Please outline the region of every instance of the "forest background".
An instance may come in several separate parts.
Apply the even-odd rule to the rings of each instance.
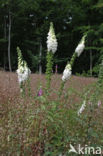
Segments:
[[[46,57],[47,50],[46,43],[49,26],[51,21],[54,23],[55,30],[58,43],[58,49],[55,55],[54,60],[54,73],[55,71],[55,66],[58,65],[58,73],[62,72],[67,62],[71,57],[74,52],[77,45],[82,37],[83,33],[87,32],[86,47],[82,55],[83,56],[79,58],[79,62],[74,64],[73,70],[73,74],[83,74],[91,76],[97,76],[99,69],[99,65],[103,57],[103,0],[14,0],[0,0],[0,68],[7,71],[15,71],[17,68],[17,54],[16,47],[19,46],[22,51],[23,57],[27,62],[29,67],[33,73],[37,73],[42,66],[42,73],[46,72],[45,71],[46,65]]]

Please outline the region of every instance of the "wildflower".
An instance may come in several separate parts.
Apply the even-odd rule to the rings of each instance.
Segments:
[[[65,68],[64,73],[63,71],[62,81],[66,81],[67,80],[70,78],[72,73],[71,69],[71,65],[69,63]]]
[[[58,45],[57,41],[54,30],[53,25],[53,23],[50,23],[50,28],[47,39],[47,48],[49,53],[50,51],[54,54],[57,50],[57,45]]]
[[[83,51],[85,47],[85,39],[86,35],[84,36],[83,36],[79,44],[78,45],[75,50],[75,54],[76,52],[78,57],[79,57]]]
[[[37,96],[42,96],[43,92],[41,87],[40,90],[38,92]]]
[[[103,103],[99,100],[98,103],[98,107]]]
[[[25,82],[28,78],[31,72],[27,65],[27,64],[24,60],[23,62],[21,50],[20,51],[19,47],[17,47],[18,57],[18,67],[17,71],[19,84],[21,85],[21,83]]]
[[[28,78],[31,72],[29,68],[27,67],[22,68],[24,67],[21,67],[21,68],[17,70],[18,78],[19,84],[21,84],[21,83],[26,81]],[[22,70],[21,71],[21,69],[22,69]]]
[[[86,100],[84,100],[82,105],[78,112],[78,116],[83,112],[86,106]]]
[[[47,88],[50,88],[51,81],[51,77],[53,72],[52,70],[53,64],[53,54],[56,52],[57,48],[57,41],[54,30],[53,25],[53,23],[50,23],[50,28],[47,39],[47,54],[46,58],[47,62],[46,67],[46,74],[47,84]]]

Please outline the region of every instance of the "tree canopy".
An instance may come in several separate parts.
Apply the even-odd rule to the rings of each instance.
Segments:
[[[55,65],[58,64],[58,68],[59,72],[62,72],[66,64],[70,59],[73,53],[83,34],[83,33],[87,32],[86,46],[85,50],[82,55],[77,61],[73,68],[73,73],[82,73],[83,71],[87,71],[95,73],[98,72],[98,65],[103,57],[103,23],[102,19],[103,15],[103,4],[102,0],[44,0],[46,1],[40,0],[15,0],[17,1],[9,0],[1,0],[0,3],[0,62],[0,67],[4,68],[5,70],[9,70],[8,53],[8,46],[9,38],[10,36],[11,43],[10,47],[11,67],[14,72],[17,68],[17,54],[16,47],[19,46],[22,52],[24,58],[27,62],[32,72],[37,72],[38,70],[40,58],[39,56],[40,46],[42,43],[42,58],[41,62],[43,67],[43,72],[45,72],[45,66],[46,62],[45,58],[47,50],[46,41],[50,23],[52,21],[54,24],[56,34],[58,42],[58,50],[55,55],[54,61]],[[11,31],[9,35],[9,33],[10,17],[11,19]]]

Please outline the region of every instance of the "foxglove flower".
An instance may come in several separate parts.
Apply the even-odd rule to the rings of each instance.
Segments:
[[[69,63],[65,68],[64,73],[63,71],[62,81],[66,81],[67,80],[70,78],[72,73],[71,69],[71,65]]]
[[[27,67],[23,67],[25,68],[21,67],[23,68],[21,73],[21,68],[17,70],[18,78],[19,84],[21,84],[21,83],[26,81],[28,78],[31,72],[29,68]]]
[[[42,96],[43,92],[41,87],[40,90],[38,92],[37,96]]]
[[[48,52],[52,52],[54,54],[57,50],[57,45],[58,45],[57,41],[54,30],[53,25],[53,23],[51,23],[50,26],[50,28],[47,39],[47,46]]]
[[[20,84],[26,81],[28,78],[31,72],[27,65],[27,64],[24,60],[23,62],[21,51],[19,48],[20,47],[17,47],[18,55],[18,67],[17,71],[19,84]]]
[[[79,57],[83,51],[85,47],[85,37],[87,36],[83,36],[80,42],[76,48],[75,50],[75,54],[76,52],[78,57]]]
[[[86,106],[86,100],[84,100],[82,105],[78,112],[78,116],[83,112]]]

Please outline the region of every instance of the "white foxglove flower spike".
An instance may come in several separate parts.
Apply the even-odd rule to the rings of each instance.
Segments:
[[[57,45],[58,45],[57,41],[54,30],[53,25],[53,23],[50,23],[50,28],[47,39],[47,46],[48,52],[52,52],[54,54],[57,50]]]
[[[86,106],[86,100],[84,100],[82,105],[78,112],[78,116],[83,112]]]
[[[27,64],[24,60],[23,62],[21,51],[19,48],[20,47],[17,47],[18,57],[18,67],[17,71],[19,84],[21,85],[21,83],[25,82],[29,77],[29,76],[31,72],[27,65]]]
[[[77,47],[76,46],[75,53],[77,53],[78,58],[79,57],[83,51],[85,47],[85,41],[86,35],[84,35],[81,40]]]
[[[67,81],[71,76],[72,72],[71,65],[69,64],[68,63],[64,70],[62,78],[62,81]]]

